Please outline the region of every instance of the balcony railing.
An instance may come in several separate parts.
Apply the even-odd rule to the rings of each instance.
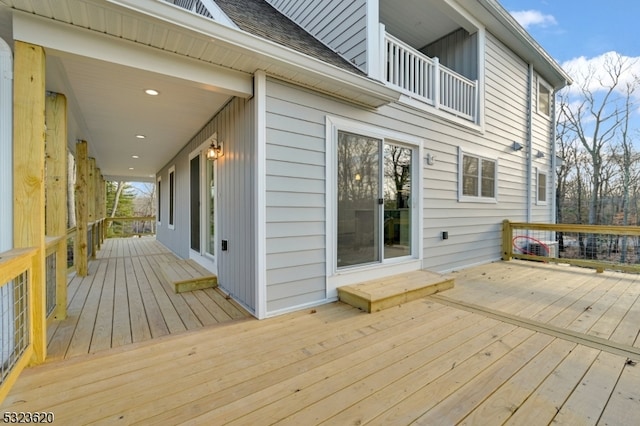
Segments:
[[[640,227],[634,226],[613,226],[562,224],[518,223],[503,221],[503,260],[519,259],[571,264],[577,266],[592,268],[601,271],[608,269],[636,273],[640,273]]]
[[[477,81],[470,80],[440,64],[437,58],[430,58],[396,38],[385,32],[384,40],[383,67],[386,82],[411,97],[475,123],[477,114],[477,108],[478,86]]]

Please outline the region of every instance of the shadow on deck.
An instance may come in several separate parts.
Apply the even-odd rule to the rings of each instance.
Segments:
[[[70,273],[68,288],[68,316],[65,320],[52,323],[48,330],[48,349],[47,362],[100,351],[168,335],[249,317],[248,313],[218,289],[210,288],[176,294],[161,272],[160,264],[177,260],[176,256],[152,237],[106,239],[95,260],[90,262],[88,276],[83,278]]]

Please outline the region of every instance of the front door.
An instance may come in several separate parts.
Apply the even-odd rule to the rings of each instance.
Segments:
[[[213,272],[217,272],[216,257],[217,236],[216,229],[217,225],[216,216],[217,201],[216,180],[216,162],[206,159],[206,150],[209,145],[208,143],[200,147],[190,155],[190,257],[203,265]]]

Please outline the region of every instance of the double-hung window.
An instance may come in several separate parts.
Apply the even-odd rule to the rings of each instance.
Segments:
[[[547,174],[544,172],[537,169],[537,174],[536,172],[537,177],[536,182],[537,191],[536,203],[539,205],[547,205]]]
[[[498,160],[472,154],[459,149],[459,201],[468,201],[495,202],[497,199],[497,180],[498,164]]]

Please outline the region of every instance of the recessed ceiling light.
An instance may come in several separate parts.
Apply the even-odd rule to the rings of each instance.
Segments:
[[[151,89],[147,89],[146,88],[145,93],[151,96],[155,96],[159,95],[159,92],[157,90]]]
[[[140,157],[137,155],[132,155],[132,158],[137,159]]]
[[[137,134],[135,137],[139,139],[145,139],[146,137],[146,136],[141,134]]]
[[[134,168],[133,167],[129,167],[129,170],[134,170]]]

